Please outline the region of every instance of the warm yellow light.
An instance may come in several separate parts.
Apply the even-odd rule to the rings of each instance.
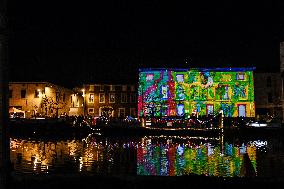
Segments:
[[[39,92],[40,92],[40,89],[36,90]]]
[[[83,94],[82,95],[84,98],[85,96],[85,89],[82,89]]]

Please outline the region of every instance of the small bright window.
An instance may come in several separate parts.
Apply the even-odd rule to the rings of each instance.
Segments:
[[[89,97],[89,101],[87,102],[91,103],[94,103],[94,94],[90,94]]]
[[[103,93],[99,93],[99,103],[105,103],[105,94]]]
[[[114,85],[110,85],[110,91],[115,91],[115,86]]]
[[[152,74],[147,74],[146,77],[146,81],[152,81],[154,79],[154,75]]]
[[[237,74],[237,80],[244,80],[245,78],[245,76],[243,72],[241,72]]]
[[[176,77],[177,82],[184,82],[184,75],[182,74],[177,74]]]
[[[115,103],[115,94],[113,93],[112,92],[109,96],[109,103]]]

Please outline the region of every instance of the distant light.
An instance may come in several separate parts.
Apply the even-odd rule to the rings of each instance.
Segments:
[[[85,96],[85,89],[82,89],[83,94],[82,95],[84,98]]]
[[[40,89],[36,90],[39,92],[40,92]]]

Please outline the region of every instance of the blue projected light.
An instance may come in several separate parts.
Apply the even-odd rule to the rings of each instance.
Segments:
[[[184,105],[182,104],[178,104],[177,107],[177,115],[179,116],[183,116],[184,114]]]

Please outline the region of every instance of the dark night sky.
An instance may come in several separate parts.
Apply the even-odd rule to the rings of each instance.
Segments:
[[[11,81],[48,81],[67,86],[72,86],[85,82],[136,82],[139,67],[233,67],[256,66],[257,71],[276,70],[279,66],[279,41],[283,39],[284,33],[284,8],[283,4],[278,4],[270,2],[249,4],[238,1],[225,1],[221,3],[202,1],[184,4],[173,1],[104,1],[85,4],[80,1],[73,3],[69,1],[8,1],[9,32],[9,72]],[[184,64],[186,59],[189,64]]]

